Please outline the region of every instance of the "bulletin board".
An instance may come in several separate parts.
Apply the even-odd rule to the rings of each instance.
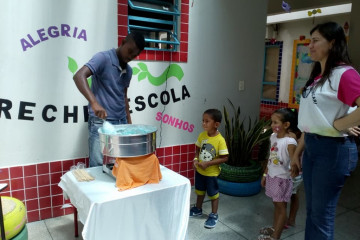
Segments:
[[[294,40],[293,52],[292,67],[290,83],[289,100],[289,107],[298,108],[301,94],[301,90],[305,85],[310,76],[313,61],[311,60],[308,46],[310,42],[310,39],[306,39],[304,40]]]

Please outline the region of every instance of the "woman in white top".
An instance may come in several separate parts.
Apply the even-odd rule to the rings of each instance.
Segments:
[[[310,55],[314,63],[310,78],[304,88],[300,102],[298,126],[302,134],[292,160],[292,171],[299,171],[300,167],[299,155],[304,151],[302,163],[303,176],[306,198],[307,212],[305,238],[309,240],[334,239],[334,223],[336,207],[340,193],[346,179],[355,168],[357,163],[357,148],[353,137],[348,135],[349,127],[360,125],[360,108],[355,109],[360,103],[360,75],[350,64],[345,35],[341,26],[333,22],[327,22],[316,26],[311,31],[311,41],[309,45]]]

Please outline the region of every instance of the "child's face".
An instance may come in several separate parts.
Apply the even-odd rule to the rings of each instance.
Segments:
[[[286,133],[288,126],[288,124],[287,123],[283,123],[279,114],[274,113],[271,117],[271,127],[274,133]]]
[[[208,132],[216,130],[218,128],[219,124],[217,121],[216,123],[214,119],[212,119],[212,117],[208,114],[203,114],[202,126],[204,130]]]

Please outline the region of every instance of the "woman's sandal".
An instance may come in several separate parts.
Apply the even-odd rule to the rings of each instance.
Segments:
[[[270,235],[274,233],[275,231],[273,227],[262,227],[259,232],[261,233],[259,234],[266,235]]]
[[[262,234],[258,236],[258,240],[278,240],[280,239],[276,239],[268,235],[267,235]]]

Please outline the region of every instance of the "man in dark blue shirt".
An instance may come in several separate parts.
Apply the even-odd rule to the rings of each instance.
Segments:
[[[140,34],[135,32],[129,34],[122,42],[120,46],[116,49],[111,49],[107,51],[96,53],[91,60],[82,67],[74,76],[74,80],[76,85],[79,90],[89,102],[89,118],[88,122],[89,134],[89,149],[90,167],[99,166],[103,164],[103,158],[100,146],[98,130],[102,125],[105,120],[113,124],[121,124],[132,123],[129,110],[127,91],[132,75],[132,68],[127,64],[132,60],[139,55],[144,48],[145,44],[144,37]],[[87,78],[92,76],[91,90],[88,84]]]

